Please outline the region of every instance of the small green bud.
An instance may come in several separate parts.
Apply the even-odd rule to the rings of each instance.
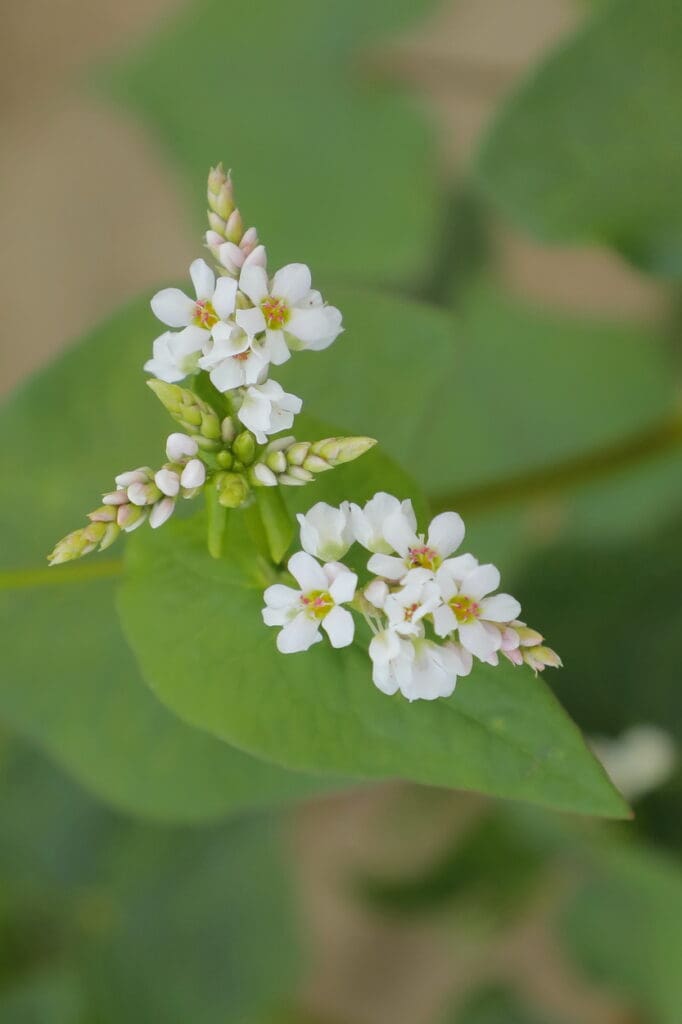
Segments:
[[[224,220],[216,213],[210,210],[207,213],[208,220],[210,228],[220,236],[224,238],[224,234],[226,225]]]
[[[304,482],[311,482],[314,478],[314,474],[299,466],[291,466],[289,470],[289,475]]]
[[[331,464],[317,455],[309,454],[304,461],[302,468],[315,474],[327,471],[333,468]]]
[[[311,446],[309,442],[296,442],[286,449],[286,459],[290,466],[301,466],[308,454]]]
[[[249,486],[245,478],[241,474],[226,472],[219,474],[216,478],[216,485],[218,492],[218,501],[221,506],[227,508],[239,508],[245,503],[250,491]]]
[[[221,218],[226,221],[234,209],[234,201],[232,181],[229,172],[226,175],[220,163],[216,168],[212,168],[208,176],[207,191],[207,198],[210,210],[214,212]]]
[[[232,444],[232,449],[235,455],[245,465],[252,463],[256,452],[256,440],[253,434],[247,430],[237,435]]]
[[[223,469],[229,469],[232,467],[234,459],[230,451],[223,450],[217,453],[216,460],[219,466]]]
[[[244,233],[244,226],[242,217],[239,210],[235,208],[230,215],[225,226],[224,233],[226,239],[235,244],[239,244]]]
[[[278,474],[285,472],[287,468],[287,463],[286,456],[283,451],[271,451],[266,455],[265,460],[266,465],[274,472]]]
[[[237,430],[234,420],[228,416],[222,420],[221,427],[221,439],[226,444],[231,444],[235,437]]]
[[[213,408],[188,389],[153,378],[146,382],[170,414],[186,431],[196,437],[198,443],[204,448],[216,448],[215,442],[221,438],[221,427],[219,418]]]
[[[109,523],[107,526],[99,545],[99,550],[103,551],[114,543],[120,533],[120,527],[115,523]]]
[[[112,505],[102,505],[99,508],[88,514],[87,518],[91,520],[91,522],[112,522],[116,520],[118,510],[126,506],[122,505],[118,506]]]
[[[318,456],[328,462],[332,467],[352,461],[359,457],[371,448],[377,443],[375,439],[367,437],[342,437],[338,438],[328,438],[313,443],[310,450],[312,454]]]

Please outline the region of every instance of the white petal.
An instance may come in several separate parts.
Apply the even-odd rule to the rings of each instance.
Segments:
[[[399,639],[393,631],[389,630],[385,630],[374,636],[369,646],[369,651],[370,657],[375,664],[382,665],[399,656],[401,648]]]
[[[457,592],[457,586],[449,570],[448,562],[446,563],[437,570],[435,579],[444,600],[449,601]]]
[[[172,514],[176,503],[172,497],[165,497],[152,506],[149,518],[149,525],[155,530],[169,519]]]
[[[221,276],[217,281],[213,298],[213,305],[216,312],[221,320],[225,320],[234,312],[237,287],[237,282],[232,278]]]
[[[242,269],[239,280],[239,289],[257,306],[269,295],[268,286],[267,275],[263,267],[247,263]]]
[[[430,525],[428,533],[428,545],[436,550],[441,558],[445,558],[457,549],[464,538],[465,528],[462,518],[456,512],[444,512],[434,518]]]
[[[339,310],[335,307],[324,306],[323,310],[325,317],[325,330],[318,340],[308,343],[305,347],[312,351],[321,351],[329,347],[336,339],[343,330],[342,323],[342,316]]]
[[[403,558],[407,556],[409,548],[419,544],[419,540],[412,529],[411,524],[401,510],[388,516],[383,526],[384,537]]]
[[[266,323],[265,318],[260,308],[255,307],[249,309],[237,310],[235,317],[237,324],[251,337],[261,333],[266,330]]]
[[[327,591],[327,579],[321,565],[308,553],[301,551],[291,556],[288,563],[288,570],[298,583],[303,593],[316,590]]]
[[[454,631],[457,626],[457,620],[455,614],[448,605],[444,604],[436,608],[433,613],[433,618],[434,630],[437,636],[444,637]]]
[[[210,380],[219,392],[224,393],[239,387],[245,384],[244,363],[232,357],[228,357],[222,361],[210,371]]]
[[[183,292],[176,288],[167,288],[155,294],[151,300],[151,307],[154,314],[160,321],[172,327],[182,327],[190,324],[194,316],[195,302],[186,296]]]
[[[446,559],[443,564],[443,568],[447,571],[450,577],[458,583],[466,576],[478,567],[478,561],[472,554],[466,553],[455,557]]]
[[[204,463],[198,459],[191,459],[187,464],[183,470],[180,479],[180,483],[184,488],[191,489],[203,486],[206,479],[206,469]]]
[[[266,607],[262,609],[262,617],[265,624],[269,626],[284,626],[290,621],[291,615],[289,609],[283,608]]]
[[[355,573],[348,571],[340,571],[329,588],[329,593],[337,605],[352,601],[356,590],[358,577]]]
[[[376,553],[370,558],[367,566],[369,571],[378,576],[383,577],[389,580],[399,581],[405,576],[407,569],[402,559],[380,553]]]
[[[274,584],[266,589],[264,593],[264,599],[268,606],[276,608],[290,608],[298,605],[300,598],[300,592],[288,586],[281,584]]]
[[[197,259],[191,264],[189,269],[196,296],[198,300],[210,300],[213,296],[215,288],[215,276],[213,272],[206,262],[202,259]]]
[[[267,255],[265,246],[261,244],[256,246],[250,254],[245,257],[244,266],[256,265],[265,268],[267,264]],[[242,239],[243,244],[249,231],[256,229],[248,229]]]
[[[309,268],[303,264],[294,263],[286,266],[276,272],[273,279],[271,292],[273,296],[284,299],[291,306],[304,299],[311,287],[311,276]]]
[[[521,612],[521,605],[515,598],[507,594],[498,594],[485,598],[481,601],[482,617],[487,620],[501,623],[510,622],[518,618]]]
[[[375,579],[364,588],[363,595],[368,602],[378,609],[383,609],[385,603],[389,593],[388,586],[383,580]]]
[[[329,331],[328,321],[323,308],[292,309],[285,331],[305,344],[312,344],[327,338]]]
[[[180,487],[180,479],[177,473],[171,470],[165,469],[161,469],[156,473],[154,478],[156,485],[162,493],[173,498],[178,494]]]
[[[458,633],[460,641],[464,647],[481,660],[485,661],[496,649],[495,639],[484,627],[480,620],[475,622],[464,624],[459,624]]]
[[[264,349],[268,359],[274,365],[281,365],[287,361],[290,357],[291,353],[286,343],[284,332],[279,330],[273,330],[267,329]]]
[[[184,433],[176,432],[168,436],[166,444],[166,454],[170,461],[177,461],[187,456],[192,457],[196,455],[198,451],[198,445],[195,439]]]
[[[497,568],[491,564],[485,564],[478,567],[468,574],[463,580],[461,586],[461,592],[478,601],[486,595],[497,589],[500,583],[500,574]]]
[[[329,637],[332,647],[337,648],[346,647],[352,643],[354,635],[354,621],[352,616],[346,609],[336,606],[326,615],[322,621],[322,627]]]
[[[305,613],[301,613],[282,629],[277,638],[277,647],[280,653],[298,653],[306,650],[320,639],[319,626],[317,621],[308,617]]]
[[[250,386],[247,391],[242,404],[237,414],[243,424],[255,432],[261,432],[269,430],[271,421],[271,403],[268,397],[261,393],[260,387]]]

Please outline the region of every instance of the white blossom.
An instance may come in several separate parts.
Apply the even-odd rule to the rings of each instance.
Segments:
[[[152,358],[146,361],[143,369],[159,379],[167,383],[176,383],[195,371],[197,367],[202,348],[205,331],[198,334],[188,330],[177,332],[168,331],[156,338],[153,343],[152,350]]]
[[[410,702],[419,699],[431,700],[441,697],[449,697],[454,691],[458,677],[466,675],[471,671],[471,655],[454,643],[440,644],[420,638],[403,639],[393,630],[387,629],[375,636],[370,644],[370,654],[373,664],[373,682],[383,692],[390,695],[400,691]]]
[[[420,637],[424,635],[424,617],[433,613],[441,603],[440,589],[433,581],[416,575],[421,570],[415,570],[415,574],[403,587],[387,596],[383,605],[383,610],[388,620],[389,628],[404,637]]]
[[[290,358],[290,349],[323,349],[332,343],[341,331],[341,313],[334,307],[325,306],[318,292],[311,290],[311,273],[305,264],[289,264],[276,272],[270,284],[264,267],[246,261],[239,279],[239,288],[254,304],[253,309],[237,310],[235,319],[249,336],[265,336],[265,349],[269,360],[276,366]]]
[[[350,547],[353,539],[350,527],[349,503],[344,501],[338,509],[322,501],[312,506],[306,514],[297,514],[300,530],[301,545],[306,552],[326,562],[336,561],[344,556]]]
[[[195,292],[196,298],[192,299],[178,288],[166,288],[153,295],[151,302],[152,310],[159,320],[171,328],[183,328],[197,337],[201,343],[206,339],[219,321],[228,319],[234,313],[237,285],[233,278],[219,277],[216,283],[215,274],[203,259],[197,259],[191,265],[189,270]]]
[[[384,536],[383,527],[390,515],[401,512],[415,533],[418,525],[411,501],[407,499],[401,502],[398,498],[384,492],[379,492],[361,508],[353,502],[350,507],[351,521],[355,539],[369,551],[377,553],[390,554],[394,549]]]
[[[254,346],[253,341],[241,328],[234,324],[220,322],[214,327],[211,338],[204,344],[203,355],[198,361],[199,368],[209,371],[210,380],[219,391],[226,392],[239,387],[255,384],[264,379],[269,365],[262,346]]]
[[[264,596],[266,607],[261,611],[266,625],[283,627],[277,637],[277,648],[282,653],[294,653],[306,650],[322,639],[320,627],[326,632],[333,647],[346,647],[353,641],[354,623],[352,616],[342,605],[353,600],[357,583],[357,576],[340,563],[322,565],[307,552],[301,551],[293,555],[288,561],[288,570],[299,585],[299,590],[280,584],[275,584],[266,590]]]
[[[500,584],[500,573],[493,564],[480,565],[464,576],[459,582],[453,578],[446,563],[439,570],[436,577],[444,603],[434,611],[434,628],[437,635],[444,637],[457,630],[460,643],[475,656],[485,661],[502,646],[501,624],[507,624],[518,617],[521,607],[518,601],[509,594],[493,594]]]
[[[265,443],[269,434],[288,429],[292,426],[295,414],[301,411],[302,401],[297,396],[285,392],[279,383],[268,379],[265,383],[248,387],[237,415],[241,422],[254,433],[259,444]]]
[[[417,534],[413,511],[402,508],[389,514],[382,527],[383,536],[397,556],[381,553],[373,554],[368,563],[369,570],[389,580],[401,581],[411,569],[422,568],[433,574],[460,545],[465,533],[463,521],[457,513],[445,512],[435,517],[429,527],[427,540],[422,534]]]

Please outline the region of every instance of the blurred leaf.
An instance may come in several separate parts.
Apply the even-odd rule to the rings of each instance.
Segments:
[[[530,1008],[514,991],[501,985],[489,985],[474,992],[457,1011],[443,1020],[443,1024],[559,1024],[558,1019],[534,1008]]]
[[[374,435],[411,472],[429,495],[470,487],[573,456],[611,442],[655,422],[674,406],[675,394],[670,362],[663,346],[650,332],[623,324],[585,320],[529,308],[486,286],[479,286],[463,301],[460,316],[387,295],[337,287],[331,294],[344,313],[346,332],[319,360],[304,354],[278,370],[282,383],[305,397],[309,413],[343,424],[346,429]]]
[[[167,27],[108,75],[107,91],[144,116],[184,172],[202,222],[205,218],[202,193],[209,166],[222,159],[235,170],[239,205],[248,223],[255,223],[275,262],[303,260],[317,273],[328,270],[365,280],[404,277],[424,269],[436,220],[436,162],[433,135],[414,104],[378,78],[366,51],[408,26],[433,1],[348,0],[340,18],[337,8],[311,0],[241,4],[219,0],[204,0],[192,5]]]
[[[24,978],[37,984],[30,999],[36,999],[50,965],[59,965],[81,981],[91,1020],[104,1024],[157,1022],[161,1024],[238,1024],[291,990],[297,966],[297,948],[290,915],[289,896],[272,821],[252,818],[235,826],[185,829],[139,825],[114,815],[94,803],[32,757],[15,755],[1,775],[0,808],[4,828],[0,840],[0,873],[10,895],[0,908],[1,955],[12,955],[11,936],[32,906],[59,940],[53,949],[41,952],[33,975],[30,962],[24,963]]]
[[[113,604],[111,581],[103,577],[114,563],[102,558],[78,565],[0,575],[4,669],[0,677],[0,717],[45,749],[94,792],[136,813],[187,820],[216,816],[247,806],[300,797],[333,784],[333,780],[308,779],[254,760],[184,725],[157,702],[144,686],[121,634]],[[57,538],[84,521],[84,513],[97,504],[97,496],[123,468],[158,461],[171,422],[145,386],[140,369],[155,327],[145,302],[140,301],[99,329],[22,387],[4,406],[0,415],[0,430],[14,441],[0,452],[3,479],[12,481],[12,500],[3,502],[0,515],[3,543],[0,561],[7,568],[41,565]]]
[[[86,1024],[84,1013],[84,994],[79,979],[72,971],[57,968],[46,972],[37,972],[0,991],[0,1018],[4,1024]]]
[[[435,861],[417,874],[404,879],[370,878],[361,883],[360,891],[370,903],[383,910],[403,914],[417,914],[450,911],[452,902],[456,902],[458,919],[462,918],[462,903],[473,909],[476,914],[494,918],[500,924],[506,923],[525,904],[534,885],[539,881],[546,859],[545,852],[507,817],[492,812],[452,843]]]
[[[563,915],[562,931],[566,947],[592,979],[631,997],[654,1024],[678,1024],[682,1005],[682,979],[679,968],[682,951],[682,872],[677,862],[672,862],[648,847],[624,844],[601,849],[596,862],[597,877],[581,887]]]
[[[675,0],[617,0],[605,6],[581,31],[557,50],[533,73],[497,116],[479,154],[476,171],[483,186],[513,218],[539,238],[554,241],[605,243],[616,247],[641,266],[655,273],[682,276],[682,199],[679,187],[680,122],[682,118],[682,6]]]
[[[528,671],[478,665],[472,676],[460,681],[455,696],[447,701],[408,703],[399,696],[389,699],[372,685],[370,660],[360,643],[340,653],[323,643],[296,657],[277,654],[273,634],[265,632],[260,615],[264,583],[253,570],[246,536],[234,526],[231,537],[232,555],[224,564],[210,559],[205,550],[202,521],[171,523],[164,531],[137,533],[128,548],[128,567],[119,602],[126,633],[137,655],[144,675],[159,697],[183,718],[244,749],[293,768],[378,778],[395,776],[438,785],[470,789],[588,813],[622,816],[627,809],[583,744],[579,734],[543,684]],[[357,500],[375,489],[371,455],[346,468],[346,496]],[[202,635],[201,647],[187,644],[187,637]]]

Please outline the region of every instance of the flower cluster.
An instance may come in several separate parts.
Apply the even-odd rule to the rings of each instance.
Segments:
[[[104,495],[102,506],[89,514],[90,524],[59,541],[48,560],[54,565],[109,546],[123,530],[129,532],[147,520],[154,529],[171,517],[178,497],[190,498],[205,490],[210,511],[240,508],[253,502],[255,489],[305,485],[320,473],[357,458],[376,443],[368,437],[339,437],[299,442],[293,436],[271,437],[291,428],[303,402],[269,377],[269,368],[286,362],[294,351],[326,349],[342,331],[342,314],[313,289],[309,267],[299,263],[289,264],[268,277],[266,251],[253,227],[246,229],[235,203],[232,181],[220,165],[210,172],[208,182],[209,229],[204,241],[215,262],[214,270],[201,258],[190,265],[193,297],[174,287],[157,292],[150,301],[153,313],[169,329],[155,339],[145,370],[155,375],[147,384],[185,433],[171,435],[167,447],[168,462],[155,472],[146,466],[116,477],[116,489]],[[219,558],[222,548],[210,541],[221,533],[209,527],[209,551]],[[282,503],[273,516],[287,517]],[[188,376],[187,386],[178,386]]]
[[[399,692],[410,701],[451,696],[459,676],[469,675],[474,659],[497,666],[500,654],[516,665],[528,664],[535,672],[562,664],[556,652],[543,645],[543,637],[520,620],[521,606],[513,596],[497,592],[501,576],[493,564],[480,564],[472,554],[456,554],[464,538],[465,528],[460,515],[450,511],[434,517],[426,535],[419,533],[412,503],[380,492],[362,507],[347,502],[336,508],[319,502],[305,515],[298,515],[302,550],[292,556],[287,567],[298,585],[296,589],[278,582],[266,590],[263,618],[267,625],[281,627],[276,644],[281,653],[302,652],[321,640],[323,629],[334,647],[345,647],[354,640],[355,624],[350,609],[363,617],[373,634],[369,647],[375,686],[388,695]],[[358,576],[340,561],[355,542],[372,553],[366,565],[371,578],[358,589]]]

